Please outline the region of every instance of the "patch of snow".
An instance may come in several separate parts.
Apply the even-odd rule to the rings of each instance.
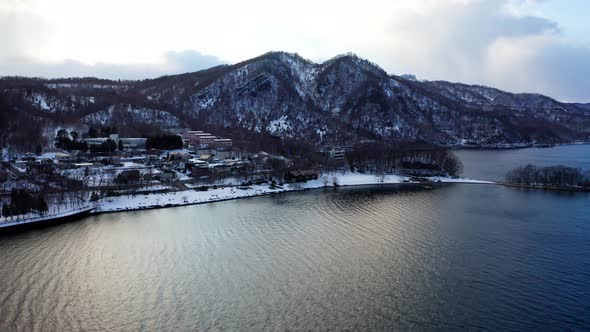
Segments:
[[[274,135],[281,136],[291,136],[293,131],[293,128],[289,120],[287,115],[282,115],[279,119],[270,121],[269,125],[266,128],[268,132]]]

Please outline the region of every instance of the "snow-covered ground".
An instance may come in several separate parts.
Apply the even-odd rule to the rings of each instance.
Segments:
[[[85,167],[62,170],[60,174],[69,179],[82,181],[86,186],[93,187],[97,187],[115,184],[115,180],[120,173],[129,170],[138,170],[141,176],[148,175],[155,176],[161,173],[161,171],[155,168],[131,162],[124,162],[122,166],[118,166],[116,167],[112,165],[99,167],[88,168],[87,172]]]
[[[280,188],[271,189],[268,185],[254,185],[244,189],[239,189],[235,187],[228,187],[201,191],[189,190],[176,192],[140,195],[130,195],[104,198],[97,202],[94,213],[120,211],[138,210],[166,206],[176,206],[211,202],[272,194],[276,193],[337,186],[351,186],[408,183],[418,183],[410,181],[409,177],[395,175],[377,176],[370,174],[348,173],[342,174],[336,173],[321,176],[319,180],[313,180],[303,183],[286,184]],[[432,181],[444,183],[462,183],[485,184],[493,184],[493,182],[459,178],[433,177]]]

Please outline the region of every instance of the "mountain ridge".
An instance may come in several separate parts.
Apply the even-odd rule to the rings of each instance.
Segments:
[[[185,127],[209,128],[246,135],[248,131],[295,139],[303,139],[315,145],[344,145],[364,141],[424,141],[441,145],[460,145],[466,142],[477,145],[527,143],[561,143],[590,139],[590,104],[564,103],[540,94],[506,92],[496,88],[443,81],[420,81],[410,76],[389,74],[376,64],[350,53],[337,56],[321,63],[312,62],[294,53],[270,52],[232,65],[221,65],[200,71],[137,81],[116,81],[91,78],[49,79],[7,77],[0,79],[0,90],[12,109],[46,119],[57,127],[63,124],[80,125],[81,119],[93,113],[101,112],[101,124],[109,123],[108,114],[133,110],[133,121],[147,118],[136,114],[141,109],[149,110],[150,114],[165,112],[166,123],[178,123]],[[148,127],[162,122],[145,120]]]

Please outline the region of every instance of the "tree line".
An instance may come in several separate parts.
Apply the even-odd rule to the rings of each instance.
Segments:
[[[10,196],[10,203],[4,202],[2,206],[2,216],[6,218],[26,214],[31,212],[35,212],[43,214],[48,211],[48,205],[43,194],[31,194],[24,190],[13,189]]]
[[[75,130],[69,133],[64,129],[59,129],[54,139],[55,147],[60,148],[66,150],[75,150],[88,151],[88,144],[84,141],[78,139],[79,135]]]
[[[391,145],[375,143],[356,145],[351,151],[347,151],[345,156],[352,170],[356,169],[362,172],[373,172],[377,174],[410,171],[414,170],[429,171],[436,173],[442,173],[453,176],[459,175],[462,171],[462,163],[450,150],[431,146],[411,145]]]
[[[563,166],[554,166],[540,167],[530,164],[516,168],[506,175],[506,181],[511,184],[551,187],[564,188],[581,187],[590,188],[590,175],[582,173],[581,169]]]

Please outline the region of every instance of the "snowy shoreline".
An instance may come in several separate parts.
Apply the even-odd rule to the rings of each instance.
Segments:
[[[59,213],[52,214],[48,215],[42,215],[26,219],[16,220],[0,220],[0,230],[15,228],[19,228],[32,227],[39,224],[49,223],[53,223],[60,220],[67,220],[72,218],[76,218],[82,215],[87,216],[95,208],[89,205]]]
[[[242,189],[235,187],[226,187],[201,191],[190,189],[183,191],[164,193],[127,195],[103,198],[97,202],[92,214],[131,211],[201,204],[215,202],[251,197],[263,196],[278,193],[290,192],[329,187],[340,187],[395,184],[410,185],[425,185],[441,183],[486,184],[497,184],[493,182],[460,178],[440,177],[427,177],[431,182],[410,181],[410,177],[394,175],[377,176],[370,174],[347,173],[343,174],[324,174],[317,180],[311,180],[304,183],[290,183],[280,187],[271,188],[267,185],[253,185]]]

